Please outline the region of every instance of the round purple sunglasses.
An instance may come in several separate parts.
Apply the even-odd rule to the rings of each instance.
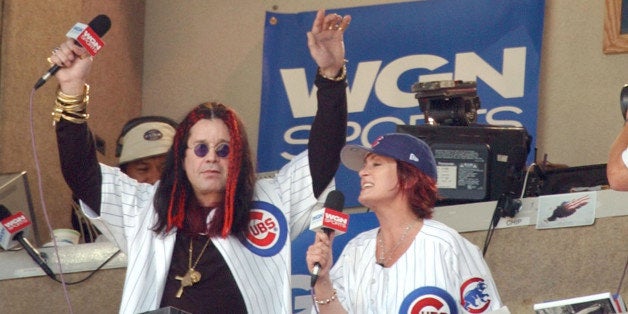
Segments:
[[[197,144],[192,148],[194,153],[197,157],[202,158],[206,156],[209,153],[210,147],[208,144],[202,143],[198,143],[200,144]],[[217,156],[223,158],[227,157],[229,155],[230,149],[229,144],[227,143],[220,143],[214,147],[214,151],[215,151]],[[187,147],[190,148],[192,147]]]

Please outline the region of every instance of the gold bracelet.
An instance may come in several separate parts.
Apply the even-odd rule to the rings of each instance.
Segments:
[[[58,116],[64,114],[70,115],[72,116],[79,117],[87,119],[89,116],[90,115],[84,112],[86,111],[71,111],[65,110],[61,107],[57,107],[53,108],[53,116]]]
[[[315,297],[315,303],[318,305],[325,305],[330,303],[335,300],[336,300],[337,294],[337,293],[336,289],[332,289],[333,292],[331,297],[324,300],[317,300]]]
[[[76,124],[82,124],[86,122],[89,117],[89,114],[85,113],[76,115],[63,112],[54,111],[53,113],[52,111],[53,121],[53,126],[63,118],[63,119]]]
[[[83,95],[82,98],[78,99],[69,99],[58,96],[56,100],[57,101],[63,105],[76,105],[85,103],[89,102],[89,95],[85,94],[87,95]]]
[[[53,126],[63,118],[63,119],[76,124],[83,124],[88,120],[90,115],[86,111],[89,100],[89,85],[85,83],[83,95],[69,95],[62,92],[59,87],[57,90],[57,100],[56,98],[52,114],[53,118]]]
[[[346,66],[347,60],[345,60],[338,74],[334,77],[329,77],[323,74],[319,66],[318,70],[318,74],[322,77],[329,80],[334,81],[341,81],[346,79],[347,71]]]
[[[61,118],[63,118],[71,122],[78,123],[83,123],[88,119],[90,115],[87,113],[74,113],[66,112],[59,108],[55,108],[52,113],[53,119],[53,124],[54,126],[56,122],[59,122]]]
[[[55,104],[55,109],[60,109],[63,111],[75,113],[85,112],[87,106],[87,102],[84,102],[76,104],[69,105],[63,103],[56,99]]]
[[[87,102],[89,98],[89,91],[90,87],[88,84],[84,84],[84,89],[82,94],[78,95],[69,95],[62,92],[59,85],[57,92],[57,100],[65,104],[76,104],[80,103]]]

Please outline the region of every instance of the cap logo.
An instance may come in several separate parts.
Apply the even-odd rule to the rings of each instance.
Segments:
[[[409,160],[416,161],[414,162],[419,162],[419,158],[413,153],[411,153],[409,157]]]
[[[373,148],[378,145],[383,138],[383,136],[380,136],[376,138],[371,145],[372,149]]]
[[[143,138],[148,141],[155,141],[160,140],[163,136],[162,132],[156,129],[150,129],[144,133]]]

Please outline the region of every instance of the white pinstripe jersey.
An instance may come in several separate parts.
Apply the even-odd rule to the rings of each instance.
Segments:
[[[338,295],[338,299],[349,313],[419,313],[423,312],[446,313],[481,313],[499,309],[502,304],[491,274],[478,248],[460,235],[453,229],[437,221],[425,219],[423,226],[406,252],[390,268],[384,268],[376,264],[377,228],[361,233],[347,244],[331,271],[331,278]]]
[[[257,201],[251,213],[249,241],[243,243],[231,236],[225,238],[211,238],[214,244],[224,257],[240,289],[249,313],[288,313],[292,312],[290,283],[291,265],[290,241],[308,227],[311,213],[317,202],[313,194],[307,151],[294,158],[273,178],[258,180],[255,186],[254,200]],[[100,165],[103,176],[101,214],[100,218],[94,219],[105,235],[117,243],[129,258],[120,313],[135,313],[157,309],[160,303],[175,243],[175,232],[165,236],[155,234],[150,228],[155,224],[157,218],[152,203],[156,185],[140,184],[126,176],[117,168]],[[87,216],[95,217],[94,213],[83,204]],[[328,190],[334,186],[332,181]]]

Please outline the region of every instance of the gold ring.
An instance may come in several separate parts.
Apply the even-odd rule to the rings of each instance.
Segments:
[[[341,31],[343,30],[343,27],[338,27],[338,30]]]
[[[49,56],[48,58],[47,56],[46,61],[51,65],[55,64],[54,63]]]
[[[331,24],[328,28],[328,30],[333,30],[334,26],[332,25]]]

